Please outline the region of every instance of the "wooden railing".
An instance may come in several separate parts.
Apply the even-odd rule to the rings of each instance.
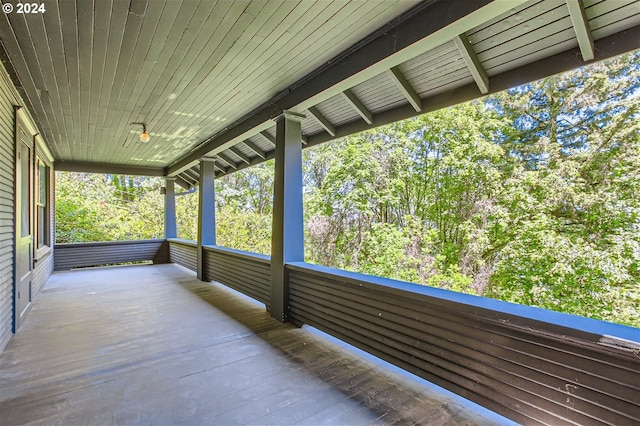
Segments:
[[[311,325],[494,411],[523,424],[609,423],[618,425],[637,424],[640,420],[640,356],[639,330],[605,322],[433,288],[301,263],[289,265],[290,310],[289,317],[294,323]]]
[[[298,262],[287,265],[289,296],[288,320],[298,325],[307,324],[315,327],[507,417],[524,424],[640,424],[640,329],[423,286]],[[270,257],[214,246],[205,246],[203,256],[207,279],[216,280],[270,306]],[[170,260],[195,271],[196,267],[197,245],[193,242],[170,239]]]
[[[58,271],[76,268],[148,261],[155,263],[169,263],[168,243],[163,238],[154,240],[126,241],[80,243],[54,244],[54,270]]]
[[[216,246],[204,246],[206,276],[208,280],[220,282],[269,306],[271,302],[270,297],[270,260],[269,256]]]
[[[195,241],[180,239],[169,239],[169,251],[170,261],[180,265],[193,271],[197,271],[197,245]]]

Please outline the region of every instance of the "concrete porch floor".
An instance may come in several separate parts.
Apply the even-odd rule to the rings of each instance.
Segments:
[[[175,265],[145,265],[73,271],[54,274],[36,301],[22,329],[14,336],[0,356],[0,425],[25,424],[78,425],[116,424],[374,424],[483,425],[507,422],[500,417],[386,367],[309,329],[279,323],[271,318],[264,308],[219,284],[199,282],[191,271]]]

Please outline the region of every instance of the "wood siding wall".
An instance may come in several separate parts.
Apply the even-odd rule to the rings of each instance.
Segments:
[[[32,281],[33,289],[34,294],[38,294],[43,288],[52,272],[54,271],[54,262],[53,249],[38,259],[33,272],[33,277]]]
[[[193,271],[197,271],[197,246],[195,242],[181,239],[169,239],[169,255],[170,261]]]
[[[13,328],[14,314],[13,310],[14,284],[15,206],[15,105],[25,105],[2,64],[0,67],[0,353],[13,334]],[[50,251],[43,254],[33,266],[32,285],[32,300],[36,298],[53,271],[53,255]],[[50,199],[52,205],[54,186],[50,178]],[[51,206],[51,229],[53,229],[53,206]],[[53,165],[49,164],[51,176],[53,176]],[[23,109],[27,115],[27,120],[34,122]]]
[[[153,261],[153,263],[165,263],[169,262],[168,243],[164,240],[145,240],[141,241],[126,241],[83,243],[61,244],[55,244],[55,271],[68,270],[74,268],[144,261]]]
[[[579,424],[640,424],[640,360],[637,355],[640,344],[618,336],[632,337],[636,329],[544,310],[347,272],[300,263],[288,266],[290,293],[290,319],[297,324],[309,324],[400,367],[523,424],[564,424],[572,422]]]
[[[205,246],[205,260],[206,276],[210,280],[219,282],[267,305],[271,304],[270,297],[271,287],[270,260],[268,256],[226,248]]]
[[[15,126],[14,107],[16,100],[13,87],[3,67],[0,64],[0,352],[12,336],[13,317],[14,231],[14,138]]]

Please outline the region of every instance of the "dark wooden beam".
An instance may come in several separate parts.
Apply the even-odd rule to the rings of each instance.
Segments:
[[[371,113],[355,94],[351,90],[347,90],[342,93],[345,99],[352,107],[363,119],[368,124],[372,124],[373,120]]]
[[[421,112],[422,108],[422,101],[421,99],[410,84],[406,79],[398,67],[393,67],[386,72],[394,82],[396,86],[403,95],[416,111],[417,112]]]
[[[309,114],[313,116],[317,121],[325,130],[328,133],[332,136],[335,136],[335,126],[315,107],[309,107],[308,110]]]
[[[594,43],[582,0],[566,0],[566,2],[570,15],[572,23],[584,61],[588,61],[594,59]]]
[[[241,143],[243,143],[252,151],[258,156],[262,158],[262,159],[266,159],[266,153],[251,141],[249,140],[245,140]]]
[[[249,157],[241,151],[236,147],[234,146],[235,147],[230,147],[229,150],[230,151],[232,152],[237,156],[243,161],[248,164],[252,163],[251,162],[251,158]]]
[[[276,145],[276,138],[266,131],[264,131],[260,132],[261,137],[262,136],[274,146]]]
[[[181,187],[187,190],[191,189],[194,185],[188,182],[180,176],[176,176],[176,183]]]
[[[494,93],[523,84],[584,66],[579,48],[576,48],[503,73],[491,78],[491,84],[490,93]],[[411,105],[407,104],[373,116],[373,123],[370,125],[362,121],[356,121],[336,127],[336,136],[332,137],[328,133],[324,132],[306,136],[307,142],[306,147],[310,147],[352,134],[420,115]],[[633,50],[640,49],[640,25],[596,41],[595,48],[596,56],[592,62],[604,60]],[[442,108],[482,97],[475,82],[462,87],[447,91],[433,97],[425,99],[422,114]],[[264,154],[264,158],[257,158],[253,160],[251,165],[245,164],[239,165],[238,170],[255,165],[267,160],[274,158],[274,150]],[[219,175],[227,174],[227,170]]]
[[[453,39],[457,47],[476,83],[481,93],[486,95],[489,91],[489,78],[478,58],[476,53],[470,43],[466,34],[462,34]]]
[[[336,136],[332,137],[323,132],[308,136],[308,146],[312,146],[380,126],[388,124],[429,112],[475,99],[481,96],[475,83],[450,90],[424,100],[421,114],[417,113],[413,107],[408,104],[374,115],[373,124],[369,125],[361,121],[356,121],[336,127]],[[491,78],[491,85],[489,93],[495,93],[553,75],[572,70],[585,65],[582,59],[579,48],[576,48],[563,52],[497,75]],[[607,59],[633,50],[640,49],[640,25],[595,41],[595,58],[591,63]]]
[[[329,89],[336,88],[341,92],[350,87],[341,88],[343,84],[358,83],[349,79],[365,80],[374,76],[369,74],[378,73],[376,66],[394,66],[406,60],[400,53],[405,53],[415,55],[432,47],[431,42],[441,44],[440,38],[451,39],[454,35],[448,36],[447,31],[455,31],[464,24],[465,31],[489,19],[487,5],[495,15],[501,13],[518,4],[478,0],[471,2],[467,0],[456,0],[442,1],[428,0],[419,3],[413,8],[400,16],[300,80],[242,118],[230,124],[227,130],[204,139],[198,147],[166,168],[166,174],[171,175],[178,173],[186,167],[196,162],[200,157],[221,147],[264,123],[272,120],[285,110],[289,110],[317,96],[325,97],[331,94]],[[437,40],[431,41],[428,37],[438,33]],[[482,9],[488,14],[472,15]],[[451,25],[459,21],[461,25]]]
[[[111,174],[135,175],[148,176],[164,176],[164,168],[155,168],[134,166],[120,165],[104,163],[87,162],[65,161],[55,161],[55,169],[59,171],[80,172],[94,173]]]
[[[237,166],[236,163],[227,156],[221,153],[218,153],[217,156],[218,159],[223,161],[228,164],[232,168],[237,170]]]

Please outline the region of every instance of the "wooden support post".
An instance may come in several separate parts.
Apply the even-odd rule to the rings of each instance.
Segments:
[[[202,281],[210,281],[209,277],[207,277],[204,259],[204,245],[216,245],[215,214],[215,158],[202,157],[200,161],[199,196],[198,213],[197,257],[197,278]]]
[[[177,232],[175,198],[175,185],[176,177],[165,177],[164,200],[164,212],[165,238],[177,238]]]
[[[301,123],[306,117],[286,111],[276,119],[276,135],[275,164],[271,262],[271,305],[269,309],[272,316],[280,321],[286,321],[288,308],[288,281],[285,271],[285,263],[304,260],[303,196],[302,187],[302,164]]]

